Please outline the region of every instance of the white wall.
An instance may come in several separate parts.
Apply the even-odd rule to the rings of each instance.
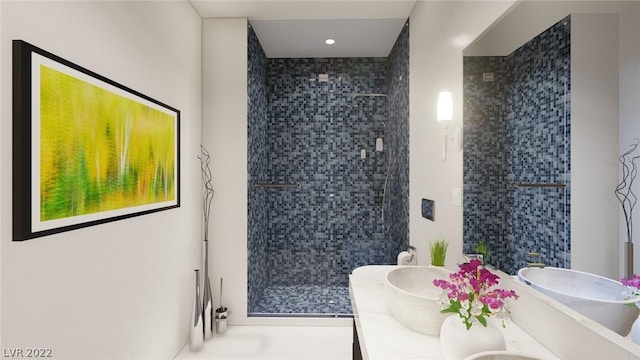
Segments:
[[[449,146],[447,162],[442,159],[443,130],[436,120],[436,102],[438,94],[442,89],[451,89],[454,99],[454,115],[453,126],[462,124],[463,49],[508,9],[515,1],[476,2],[467,1],[418,1],[410,17],[410,230],[410,243],[418,248],[418,263],[427,265],[429,257],[428,243],[438,237],[445,237],[450,241],[446,266],[455,267],[462,253],[462,207],[452,204],[452,187],[462,188],[462,153]],[[435,222],[421,218],[421,198],[435,199]]]
[[[618,265],[620,260],[616,243],[618,236],[618,205],[613,192],[618,182],[618,170],[618,14],[572,14],[571,21],[571,268],[601,275],[614,279],[618,278]]]
[[[248,128],[247,121],[247,60],[247,20],[243,18],[235,19],[203,19],[203,142],[210,151],[212,158],[213,184],[215,191],[212,207],[210,229],[210,251],[212,271],[212,288],[214,294],[219,294],[219,278],[223,277],[225,285],[224,293],[226,306],[230,308],[229,323],[234,324],[246,322],[247,306],[247,208],[248,204],[247,185],[248,174],[247,161]]]
[[[640,41],[640,3],[635,2],[627,9],[619,15],[620,32],[619,37],[619,91],[620,95],[619,110],[619,146],[618,153],[621,154],[627,151],[636,138],[640,138]],[[636,225],[634,244],[635,255],[634,266],[634,273],[640,273],[640,240],[638,227],[640,223],[640,215],[638,207],[634,215],[634,221]],[[624,225],[624,217],[620,213],[620,226],[619,236],[621,245],[626,239],[626,231]],[[635,194],[640,196],[639,177],[633,187]],[[624,274],[622,261],[620,267],[620,274]],[[619,258],[624,259],[621,252]],[[640,154],[640,149],[634,155]]]
[[[199,267],[200,235],[200,213],[198,188],[200,183],[199,164],[196,158],[199,150],[201,106],[200,18],[187,2],[18,2],[1,1],[0,6],[1,53],[0,136],[2,171],[0,175],[0,202],[2,285],[2,348],[50,347],[55,358],[67,359],[114,358],[172,358],[187,341],[193,269]],[[181,204],[180,208],[22,242],[12,242],[11,135],[11,39],[22,39],[167,104],[181,110]]]
[[[0,253],[0,339],[2,339],[3,337],[2,306],[2,288],[1,284],[2,274],[2,257]],[[2,119],[3,109],[3,85],[0,79],[0,119]],[[0,196],[0,218],[1,220],[4,210],[8,208],[5,206],[5,202],[1,200],[3,196]],[[3,47],[0,45],[0,72],[3,68],[4,59],[3,54]],[[4,222],[0,220],[0,238],[2,240],[3,228],[2,224]],[[0,176],[0,195],[3,188],[3,176]],[[3,149],[3,136],[0,135],[0,149]],[[2,43],[2,27],[0,24],[0,44]],[[1,3],[0,5],[0,19],[2,19],[2,12],[3,14]],[[1,156],[2,152],[0,152],[0,161],[5,159]],[[0,340],[0,346],[2,346],[2,341]],[[0,240],[0,250],[2,245]],[[2,125],[0,125],[0,129],[2,129]]]

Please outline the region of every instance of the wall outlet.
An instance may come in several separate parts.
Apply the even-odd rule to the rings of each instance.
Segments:
[[[452,188],[451,197],[452,204],[456,206],[462,206],[462,188],[457,187],[453,187],[455,188]]]

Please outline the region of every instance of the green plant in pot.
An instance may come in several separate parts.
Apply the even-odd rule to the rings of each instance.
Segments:
[[[437,239],[431,242],[430,243],[430,247],[431,265],[436,266],[441,266],[441,267],[445,265],[446,254],[448,246],[448,241],[443,238],[441,239]]]
[[[475,252],[479,254],[482,254],[483,258],[482,260],[483,264],[483,265],[487,263],[489,255],[489,250],[487,244],[485,240],[481,240],[475,247]]]

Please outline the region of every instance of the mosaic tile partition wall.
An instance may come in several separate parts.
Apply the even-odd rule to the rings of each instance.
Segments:
[[[387,190],[389,194],[389,200],[386,204],[387,208],[386,223],[390,227],[386,236],[392,245],[390,253],[389,263],[394,264],[397,258],[397,254],[408,249],[409,243],[409,126],[409,34],[409,23],[407,21],[388,57],[388,85],[390,97],[389,112],[392,126],[388,126],[392,156],[391,168]]]
[[[393,264],[398,252],[408,247],[408,103],[409,99],[408,46],[409,27],[407,23],[388,58],[282,59],[266,59],[255,34],[249,29],[249,182],[300,183],[300,188],[249,188],[249,312],[296,312],[289,309],[262,309],[264,301],[256,307],[259,299],[275,297],[270,303],[286,303],[280,297],[282,293],[291,293],[298,286],[303,292],[316,291],[314,285],[323,285],[321,293],[342,294],[348,306],[348,293],[343,291],[348,284],[348,274],[356,267],[368,264]],[[323,311],[305,301],[300,311],[310,313]],[[365,93],[389,94],[389,99],[382,97],[353,97]],[[383,152],[376,152],[376,138],[383,138]],[[318,74],[329,74],[329,82],[319,82]],[[383,193],[386,197],[384,221],[382,217]],[[388,168],[390,172],[385,194],[385,183]],[[365,150],[366,157],[361,159],[361,150]],[[333,307],[340,307],[340,301],[335,301]]]
[[[254,308],[258,302],[267,284],[266,251],[266,234],[268,226],[268,213],[266,191],[252,191],[252,182],[267,182],[267,155],[266,151],[267,127],[267,108],[266,71],[267,57],[250,25],[248,31],[248,183],[248,223],[252,224],[248,228],[248,309]]]
[[[570,267],[570,145],[570,17],[559,22],[506,57],[466,57],[464,65],[465,114],[464,155],[464,250],[471,253],[479,241],[486,240],[491,251],[489,262],[512,274],[529,262],[542,262],[549,266]],[[567,187],[513,187],[514,183],[535,184],[565,183]],[[494,72],[494,82],[483,82],[482,73]],[[539,253],[540,257],[530,257],[529,252]]]

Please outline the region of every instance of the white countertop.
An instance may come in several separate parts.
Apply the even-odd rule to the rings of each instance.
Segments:
[[[386,274],[398,266],[380,266],[374,265],[360,267],[354,270],[350,276],[350,294],[352,306],[363,358],[372,360],[433,359],[443,359],[439,337],[421,334],[405,327],[395,320],[388,307],[386,297],[384,281]],[[509,322],[506,328],[499,327],[503,333],[506,342],[507,350],[531,354],[543,359],[551,359],[558,360],[559,358],[535,340],[513,322]]]

